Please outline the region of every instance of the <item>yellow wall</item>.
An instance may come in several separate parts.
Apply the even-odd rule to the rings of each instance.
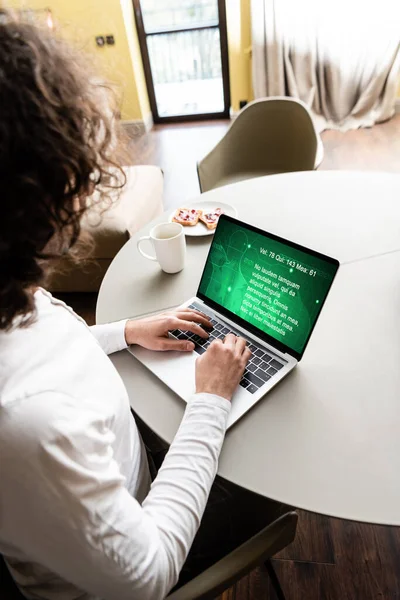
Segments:
[[[235,111],[239,110],[239,100],[249,100],[253,99],[252,86],[251,61],[251,30],[250,7],[250,0],[226,0],[228,42],[230,81],[231,101],[232,109]]]
[[[131,59],[135,76],[135,82],[137,94],[139,102],[141,116],[145,118],[151,113],[146,84],[138,37],[133,10],[133,5],[132,0],[120,0],[125,26]]]
[[[59,25],[63,36],[85,51],[92,53],[100,72],[109,79],[116,83],[122,98],[121,115],[123,120],[145,119],[150,111],[144,79],[131,1],[129,0],[0,0],[0,5],[16,8],[28,8],[35,9],[50,8],[55,20]],[[97,47],[95,43],[95,35],[105,35],[112,33],[115,37],[115,46]]]

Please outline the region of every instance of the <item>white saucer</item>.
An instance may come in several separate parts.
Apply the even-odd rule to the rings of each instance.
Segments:
[[[233,217],[237,217],[237,211],[235,207],[227,203],[212,201],[200,201],[190,202],[190,201],[181,206],[183,208],[203,210],[205,212],[213,211],[218,208],[221,208],[226,215]],[[184,231],[186,236],[200,236],[213,235],[216,229],[209,230],[203,222],[199,221],[197,225],[193,226],[184,226]],[[171,222],[176,212],[176,208],[170,215],[169,220]]]

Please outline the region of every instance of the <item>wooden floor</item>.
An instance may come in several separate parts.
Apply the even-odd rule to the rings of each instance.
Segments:
[[[276,557],[273,562],[288,600],[400,600],[400,529],[380,526],[371,526],[334,519],[299,511],[300,516],[297,537],[293,544]],[[227,129],[229,123],[219,121],[200,124],[157,126],[150,133],[131,143],[130,153],[133,164],[156,164],[163,168],[165,176],[165,202],[167,207],[178,205],[184,200],[199,193],[196,171],[196,160],[202,157],[214,145]],[[325,150],[325,156],[321,169],[334,169],[378,170],[400,172],[400,115],[388,122],[370,129],[349,132],[345,134],[329,131],[322,134]],[[221,596],[219,600],[276,600],[265,573],[259,569],[250,574]],[[94,322],[95,296],[90,294],[70,294],[62,296],[90,323]]]

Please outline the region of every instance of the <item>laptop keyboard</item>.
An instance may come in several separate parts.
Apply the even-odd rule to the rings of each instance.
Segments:
[[[240,383],[241,386],[249,392],[253,394],[276,374],[285,365],[284,361],[279,360],[270,352],[259,346],[255,343],[248,343],[248,346],[252,353],[252,356],[247,365]],[[219,321],[212,315],[211,322],[213,329],[209,334],[209,338],[205,339],[191,332],[184,332],[180,330],[176,330],[169,332],[172,336],[178,339],[185,339],[189,340],[195,344],[194,351],[200,355],[204,353],[214,339],[224,339],[227,334],[232,333],[237,336],[237,333],[229,328],[226,324]],[[210,317],[200,309],[203,307],[193,304],[188,307],[197,310]]]

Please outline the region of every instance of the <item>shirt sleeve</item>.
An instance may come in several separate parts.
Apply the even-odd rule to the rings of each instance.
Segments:
[[[125,327],[127,319],[120,321],[106,324],[90,326],[90,329],[93,334],[106,354],[111,354],[127,348],[128,346],[125,339]]]
[[[14,542],[26,555],[35,557],[35,561],[86,592],[106,600],[163,600],[177,580],[199,525],[216,472],[231,403],[221,397],[206,394],[195,394],[188,404],[178,432],[146,499],[141,506],[128,492],[112,451],[114,436],[100,415],[79,411],[79,403],[71,398],[48,393],[20,402],[11,421],[17,423],[13,435],[4,437],[2,447],[6,448],[11,471],[9,480],[4,479],[8,495],[14,499],[7,526],[12,528]],[[49,427],[49,409],[52,414]]]

